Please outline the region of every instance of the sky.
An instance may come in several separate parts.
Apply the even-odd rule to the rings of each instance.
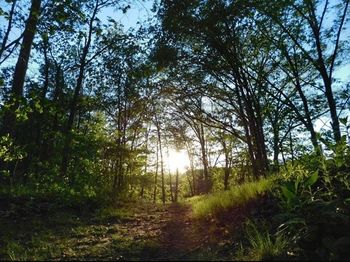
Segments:
[[[151,11],[153,5],[156,0],[131,0],[129,4],[130,7],[125,14],[120,10],[113,7],[109,7],[102,10],[98,16],[98,17],[103,23],[107,23],[109,17],[115,20],[123,25],[125,32],[133,29],[137,30],[146,20],[154,15]],[[39,68],[38,64],[32,62],[28,69],[28,75],[35,77],[37,73]],[[21,33],[18,29],[14,28],[11,32],[9,40],[17,38]],[[10,5],[4,1],[0,0],[0,7],[5,11],[9,11]],[[12,65],[16,62],[17,57],[14,57],[7,60],[3,66]],[[0,28],[4,28],[7,24],[7,22],[2,15],[0,17]],[[123,5],[127,6],[128,4]]]
[[[107,22],[109,16],[110,17],[121,23],[127,31],[128,30],[133,28],[137,29],[144,21],[153,16],[153,14],[151,11],[154,1],[155,0],[133,0],[129,5],[130,7],[125,14],[120,10],[116,10],[112,7],[106,8],[103,10],[99,16],[102,22]]]

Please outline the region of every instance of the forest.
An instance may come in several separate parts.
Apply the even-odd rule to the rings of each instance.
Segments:
[[[68,260],[113,260],[156,261],[160,260],[243,261],[281,260],[294,261],[312,260],[316,261],[348,260],[350,255],[350,17],[349,0],[57,0],[5,0],[0,2],[0,260],[25,261]]]

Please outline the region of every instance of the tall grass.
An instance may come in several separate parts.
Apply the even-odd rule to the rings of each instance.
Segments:
[[[244,247],[242,244],[240,249],[236,255],[236,260],[241,261],[262,261],[271,260],[278,257],[282,258],[286,251],[289,241],[284,235],[278,232],[272,236],[264,223],[263,222],[259,229],[255,222],[249,221],[246,224],[246,238],[248,242],[248,245]]]
[[[272,188],[273,182],[273,178],[267,178],[257,181],[253,182],[249,182],[238,186],[234,186],[229,190],[208,195],[201,196],[192,198],[189,201],[192,206],[195,217],[204,217],[210,214],[215,214],[220,212],[224,212],[232,208],[243,204],[255,198],[260,194],[267,191]]]

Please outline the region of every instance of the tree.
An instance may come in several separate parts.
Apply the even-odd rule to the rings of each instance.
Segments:
[[[11,55],[16,48],[20,41],[23,36],[23,34],[22,34],[17,38],[13,40],[10,41],[9,38],[10,34],[13,29],[13,27],[15,20],[16,10],[17,0],[13,0],[9,11],[7,19],[8,21],[6,29],[4,31],[3,36],[0,47],[0,65],[4,63]]]
[[[27,21],[26,20],[25,28],[23,33],[23,37],[13,76],[13,80],[8,102],[10,105],[9,112],[4,116],[3,132],[4,134],[9,133],[13,137],[17,137],[15,126],[16,120],[16,116],[14,112],[19,108],[20,100],[23,96],[24,83],[27,70],[33,42],[37,27],[41,10],[41,0],[32,0]],[[12,16],[9,22],[8,30],[11,30],[11,26]],[[3,43],[5,45],[7,41],[6,34]],[[13,8],[15,7],[15,3],[13,3]],[[11,9],[12,13],[14,11]]]
[[[341,44],[342,42],[341,35],[347,21],[346,19],[348,11],[349,1],[340,1],[332,6],[330,1],[312,1],[307,0],[303,1],[293,1],[282,4],[275,2],[273,4],[274,8],[262,8],[267,5],[261,5],[262,13],[269,17],[283,32],[287,39],[291,41],[302,55],[303,58],[311,64],[318,73],[323,83],[323,87],[331,117],[334,140],[339,143],[341,139],[341,133],[336,101],[334,96],[333,77],[335,68],[337,64],[337,60],[341,54],[343,49]],[[332,10],[340,13],[339,19],[328,27],[325,21]],[[322,8],[320,14],[317,13],[318,8]],[[285,53],[288,57],[287,53],[285,49]]]

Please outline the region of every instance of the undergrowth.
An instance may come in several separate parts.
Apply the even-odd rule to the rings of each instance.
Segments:
[[[235,186],[228,190],[227,191],[219,192],[213,194],[194,197],[188,200],[192,206],[195,217],[204,217],[229,210],[229,209],[246,203],[251,200],[257,198],[261,194],[271,189],[273,185],[273,178],[264,178],[254,182],[249,182],[241,185]]]
[[[267,224],[263,222],[254,222],[249,219],[246,223],[245,231],[245,235],[247,243],[244,248],[242,243],[235,257],[235,259],[239,261],[262,261],[271,260],[277,257],[281,258],[285,256],[286,250],[290,240],[286,238],[284,234],[280,232],[273,234],[270,233]]]

